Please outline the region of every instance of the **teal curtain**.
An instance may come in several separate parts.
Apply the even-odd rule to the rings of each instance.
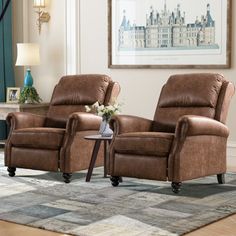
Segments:
[[[7,10],[1,22],[0,23],[0,102],[5,102],[6,100],[6,88],[9,87],[14,87],[15,85],[13,68],[12,49],[12,2],[11,2],[7,9]],[[5,139],[7,135],[7,129],[6,122],[4,121],[0,121],[0,139]],[[0,11],[1,13],[6,2],[6,0],[0,0]]]

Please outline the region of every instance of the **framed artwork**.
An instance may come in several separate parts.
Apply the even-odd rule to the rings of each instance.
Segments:
[[[8,87],[7,89],[7,93],[6,102],[9,103],[17,103],[19,102],[20,92],[20,88],[18,87]]]
[[[134,0],[108,0],[108,67],[111,68],[230,68],[231,46],[231,9],[232,4],[231,0]]]

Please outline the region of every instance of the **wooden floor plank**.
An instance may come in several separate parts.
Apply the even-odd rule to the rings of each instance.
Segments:
[[[3,236],[68,236],[65,234],[60,234],[49,231],[44,230],[35,228],[16,224],[3,221],[0,221],[0,235]]]
[[[236,214],[232,216],[231,216],[217,222],[213,223],[198,230],[192,232],[188,234],[185,235],[188,236],[235,236],[236,234]]]

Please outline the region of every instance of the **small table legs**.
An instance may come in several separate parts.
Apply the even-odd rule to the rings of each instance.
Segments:
[[[101,140],[97,139],[99,140],[95,140],[95,144],[93,150],[92,155],[89,166],[88,171],[86,177],[86,182],[88,182],[90,181],[93,170],[97,157],[100,146],[102,141],[104,142],[104,177],[108,176],[107,175],[107,167],[109,147],[110,140]]]
[[[107,176],[107,170],[109,158],[109,145],[110,141],[108,140],[104,140],[104,178],[108,177]]]

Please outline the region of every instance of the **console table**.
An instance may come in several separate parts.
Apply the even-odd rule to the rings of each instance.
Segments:
[[[2,103],[4,102],[0,103],[0,120],[6,120],[7,115],[12,112],[27,112],[40,115],[45,115],[48,109],[49,105],[49,103],[30,104],[22,104],[6,103]]]
[[[45,115],[47,112],[49,105],[49,103],[45,103],[29,104],[21,104],[9,103],[5,103],[1,102],[0,105],[0,120],[6,120],[7,115],[12,112],[27,112],[40,115]],[[1,142],[0,140],[0,144],[4,145],[5,143],[3,139]]]

